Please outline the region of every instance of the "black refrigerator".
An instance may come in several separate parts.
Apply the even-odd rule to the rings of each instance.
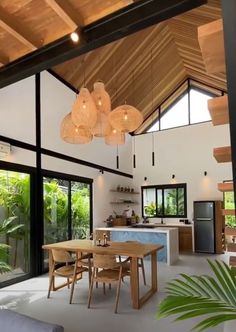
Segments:
[[[194,232],[195,252],[208,253],[215,253],[215,201],[194,201],[193,213],[194,227]]]

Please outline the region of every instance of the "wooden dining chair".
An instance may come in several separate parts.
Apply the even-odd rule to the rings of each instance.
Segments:
[[[126,275],[130,275],[131,271],[131,268],[130,257],[127,258],[122,261],[122,259],[120,255],[119,258],[120,264],[121,262],[123,266],[123,270],[127,271],[126,272]],[[145,273],[144,262],[143,258],[138,258],[138,267],[141,269],[143,278],[144,285],[146,285],[146,275]],[[142,242],[136,241],[128,240],[127,243],[133,243],[134,245],[138,245]]]
[[[116,260],[116,256],[112,255],[94,254],[93,257],[93,269],[91,283],[89,291],[88,304],[88,308],[90,308],[91,301],[92,297],[94,282],[103,283],[103,290],[105,294],[105,284],[117,284],[116,295],[115,305],[115,309],[114,312],[117,313],[118,303],[119,299],[120,289],[121,280],[123,276],[123,271],[122,264],[118,263]]]
[[[76,257],[74,259],[69,252],[65,250],[61,249],[52,249],[52,257],[53,261],[52,270],[49,276],[49,285],[48,294],[47,298],[49,298],[52,290],[57,290],[61,288],[67,286],[69,289],[71,283],[71,287],[70,298],[69,302],[71,305],[73,296],[75,281],[82,279],[82,273],[88,271],[87,267],[79,266],[78,262],[81,260]],[[67,282],[58,286],[55,286],[55,277],[63,277],[67,279]]]

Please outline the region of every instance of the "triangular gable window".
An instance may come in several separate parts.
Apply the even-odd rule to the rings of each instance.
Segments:
[[[175,91],[175,93],[168,98],[166,100],[157,110],[155,116],[152,115],[153,121],[148,120],[150,124],[145,132],[149,132],[168,129],[183,126],[210,121],[211,119],[207,106],[207,100],[213,98],[213,97],[222,95],[222,92],[218,90],[212,88],[206,87],[198,83],[191,80],[186,80],[180,88]]]

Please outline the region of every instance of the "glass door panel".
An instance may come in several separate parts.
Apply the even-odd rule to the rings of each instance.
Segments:
[[[167,215],[176,215],[177,213],[177,193],[176,189],[164,189],[164,214]]]
[[[12,171],[0,170],[0,283],[9,280],[23,276],[30,272],[30,175],[25,173],[16,172]]]
[[[154,188],[145,188],[147,189],[143,189],[143,216],[146,217],[151,217],[156,216],[156,189]]]
[[[66,240],[69,238],[68,229],[68,201],[69,181],[45,177],[43,180],[43,188],[44,210],[44,242],[45,244],[58,242]]]
[[[75,239],[83,239],[89,236],[90,232],[90,213],[91,215],[90,206],[90,202],[91,196],[90,189],[90,185],[85,183],[76,182],[72,181],[71,184],[71,204],[72,238]]]

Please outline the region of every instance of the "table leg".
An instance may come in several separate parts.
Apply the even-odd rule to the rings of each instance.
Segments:
[[[52,277],[53,279],[52,289],[54,292],[55,288],[55,284],[53,274],[53,262],[52,251],[50,250],[48,250],[49,259],[48,263],[49,261],[49,281],[50,283]]]
[[[140,305],[139,304],[139,281],[138,262],[138,258],[134,257],[132,257],[131,260],[131,273],[130,278],[131,288],[131,292],[132,304],[134,309],[139,309]]]
[[[151,255],[151,275],[152,291],[155,292],[158,290],[157,281],[157,253],[155,252],[154,251]]]

